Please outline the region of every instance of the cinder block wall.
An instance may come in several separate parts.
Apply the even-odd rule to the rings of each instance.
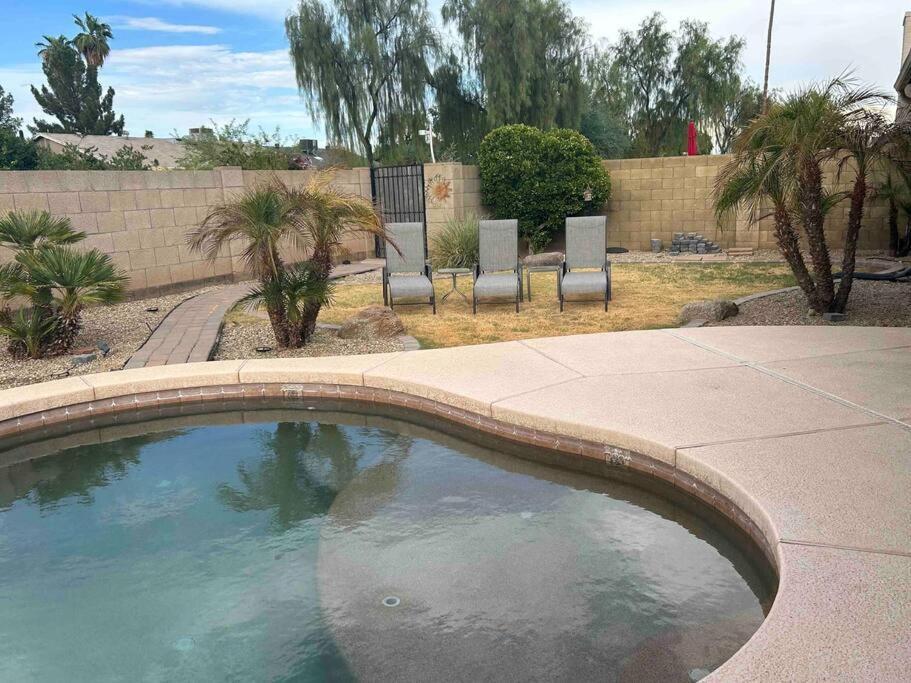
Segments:
[[[209,171],[0,171],[0,215],[12,210],[41,209],[70,217],[75,227],[89,234],[84,245],[105,251],[131,275],[130,289],[135,293],[154,293],[182,288],[205,282],[248,278],[239,257],[239,243],[211,263],[185,245],[187,232],[201,223],[214,205],[274,176],[291,185],[301,185],[311,179],[313,171],[248,171],[227,167]],[[725,247],[740,246],[776,248],[770,219],[752,227],[742,215],[720,229],[712,212],[711,193],[717,173],[727,156],[698,156],[604,161],[612,180],[612,199],[606,207],[609,245],[638,250],[649,249],[649,239],[660,238],[668,245],[674,232],[698,232]],[[431,238],[450,218],[489,214],[483,204],[478,167],[451,163],[425,164],[424,174],[428,230]],[[861,250],[884,249],[888,246],[887,208],[882,201],[869,202],[860,242]],[[346,192],[370,198],[370,173],[366,168],[335,171],[333,183]],[[844,201],[828,215],[827,228],[833,247],[843,240],[850,203]],[[373,237],[353,236],[343,243],[349,258],[359,260],[373,255]],[[291,261],[305,256],[289,249],[286,257]],[[847,176],[840,182],[846,190],[853,179]],[[834,179],[834,166],[827,168],[828,180]]]
[[[14,210],[41,209],[70,217],[74,227],[88,233],[84,245],[102,250],[130,274],[129,289],[135,293],[165,292],[208,281],[244,279],[248,277],[238,256],[240,244],[211,263],[186,245],[187,232],[202,222],[214,205],[274,175],[291,184],[303,184],[312,176],[312,172],[253,172],[232,168],[221,168],[211,171],[0,171],[0,215]],[[369,173],[366,168],[336,172],[334,182],[347,191],[370,198]],[[353,260],[372,255],[372,239],[361,236],[346,240],[345,246]],[[287,253],[289,259],[299,258],[299,254]]]
[[[612,198],[607,207],[610,244],[638,250],[648,249],[652,238],[662,239],[668,247],[674,232],[697,232],[725,247],[777,248],[770,218],[751,226],[744,214],[719,226],[713,212],[712,193],[719,169],[731,158],[727,154],[689,157],[669,157],[604,161],[612,180]],[[887,208],[882,201],[870,200],[867,204],[859,248],[867,251],[888,248]],[[835,248],[843,242],[850,206],[845,200],[829,213],[826,224],[830,247]],[[854,177],[847,172],[839,181],[838,189],[849,190]],[[830,184],[836,180],[834,163],[825,169],[825,181]]]

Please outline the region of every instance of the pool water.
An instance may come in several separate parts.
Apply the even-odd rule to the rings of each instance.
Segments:
[[[359,415],[286,410],[124,425],[81,435],[87,444],[0,469],[0,681],[416,680],[698,680],[732,655],[760,625],[775,590],[754,560],[715,521],[644,488],[527,461],[411,424]]]

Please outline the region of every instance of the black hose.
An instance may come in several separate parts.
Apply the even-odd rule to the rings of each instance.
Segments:
[[[911,277],[911,267],[907,267],[897,271],[882,273],[855,272],[853,278],[859,280],[884,281],[890,281],[895,282],[899,280],[903,280]],[[833,274],[833,278],[842,278],[842,272]]]

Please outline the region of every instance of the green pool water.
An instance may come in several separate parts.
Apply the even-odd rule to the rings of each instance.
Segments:
[[[0,681],[662,680],[696,680],[730,657],[759,627],[775,589],[753,559],[716,521],[647,488],[545,466],[401,421],[350,414],[282,410],[163,420],[108,427],[30,447],[41,457],[0,468]],[[84,445],[58,450],[67,439]]]

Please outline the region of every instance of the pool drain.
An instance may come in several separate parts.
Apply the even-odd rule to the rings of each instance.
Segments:
[[[399,606],[401,602],[400,598],[393,596],[387,596],[382,600],[382,604],[387,607],[395,607]]]

